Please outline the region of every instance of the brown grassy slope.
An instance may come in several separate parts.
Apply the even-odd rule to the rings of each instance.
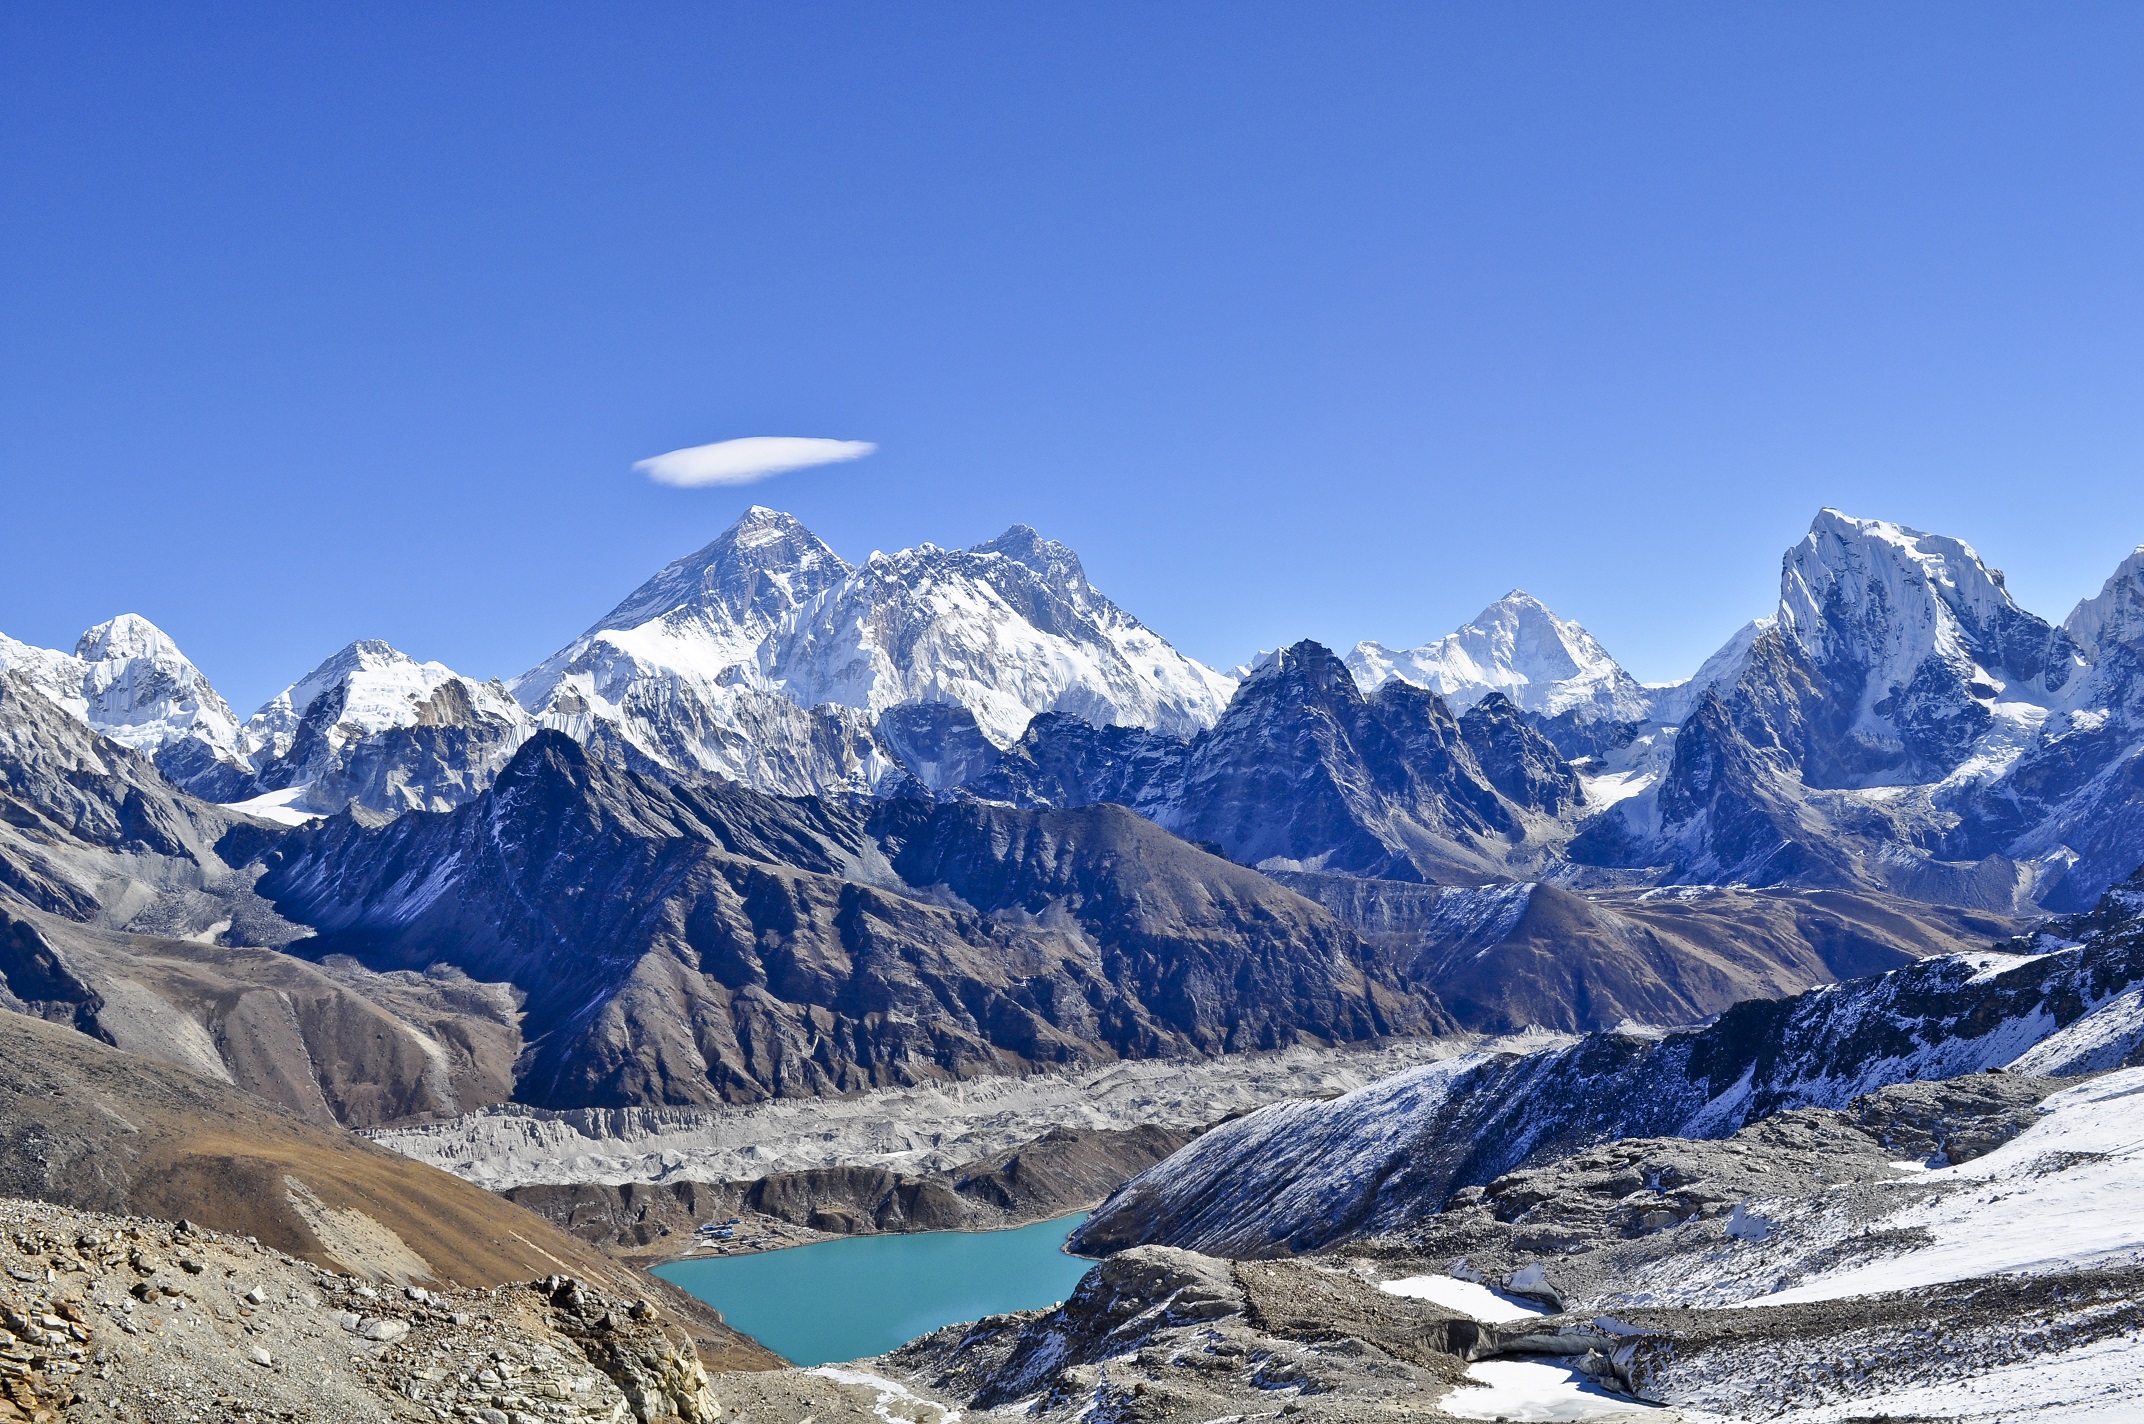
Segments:
[[[611,1293],[662,1297],[673,1312],[693,1327],[711,1367],[771,1367],[777,1359],[693,1302],[616,1263],[513,1203],[340,1130],[314,1125],[231,1087],[178,1068],[120,1052],[68,1028],[0,1012],[0,1194],[46,1200],[73,1207],[195,1221],[216,1230],[246,1236],[332,1269],[389,1280],[419,1278],[483,1287],[560,1273],[578,1276]]]

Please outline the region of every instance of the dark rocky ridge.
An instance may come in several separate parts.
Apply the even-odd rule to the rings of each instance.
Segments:
[[[723,781],[660,780],[593,758],[569,739],[547,732],[525,745],[487,794],[449,814],[411,814],[379,827],[345,816],[285,840],[260,886],[285,912],[320,928],[308,955],[349,954],[378,972],[450,965],[525,993],[520,1100],[544,1106],[745,1101],[1119,1056],[1218,1052],[1419,1032],[1445,1022],[1432,1001],[1380,976],[1360,942],[1317,907],[1252,871],[1212,858],[1117,806],[1046,812],[897,800],[870,806],[764,796]]]
[[[1188,839],[1217,846],[1232,860],[1406,880],[1476,883],[1499,878],[1510,864],[1536,862],[1584,804],[1577,777],[1549,743],[1502,697],[1491,697],[1457,718],[1434,693],[1394,680],[1365,696],[1340,658],[1307,640],[1281,652],[1244,682],[1214,727],[1185,742],[1130,728],[1096,728],[1059,716],[1038,717],[989,772],[964,784],[976,796],[1022,805],[1073,806],[1112,801],[1132,807]]]

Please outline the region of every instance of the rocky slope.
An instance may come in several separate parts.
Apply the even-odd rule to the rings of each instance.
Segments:
[[[15,1014],[0,1015],[0,1193],[82,1210],[190,1220],[232,1235],[247,1236],[323,1267],[380,1282],[492,1286],[566,1268],[609,1290],[645,1295],[652,1289],[642,1278],[494,1195],[340,1130],[307,1123],[227,1084],[108,1047],[73,1031]]]
[[[1833,1109],[1788,1109],[1721,1139],[1658,1138],[1610,1142],[1461,1190],[1379,1234],[1314,1257],[1232,1261],[1163,1246],[1134,1246],[1092,1270],[1064,1306],[947,1328],[887,1357],[887,1372],[978,1411],[1017,1402],[1032,1417],[1186,1422],[1230,1414],[1352,1420],[1398,1411],[1428,1418],[1751,1420],[2129,1418],[2144,1402],[2133,1359],[2144,1257],[2144,1213],[2124,1185],[2135,1164],[2142,1069],[2084,1081],[1997,1074],[1891,1086]]]
[[[2095,1071],[2127,1063],[2144,1042],[2144,876],[2109,894],[2093,913],[2058,924],[2008,954],[1945,957],[1787,999],[1744,1003],[1701,1030],[1673,1034],[1607,1033],[1543,1051],[1476,1055],[1417,1068],[1333,1100],[1275,1105],[1216,1130],[1130,1183],[1081,1230],[1080,1242],[1099,1251],[1152,1242],[1251,1256],[1310,1249],[1385,1230],[1433,1211],[1455,1190],[1602,1141],[1627,1136],[1721,1137],[1772,1113],[1799,1106],[1838,1107],[1883,1085],[2000,1068],[2045,1075]]]
[[[485,795],[449,814],[411,814],[379,827],[343,815],[272,850],[261,892],[320,932],[302,946],[309,957],[346,953],[379,972],[453,967],[524,994],[519,1099],[541,1105],[732,1102],[1124,1056],[1219,1052],[1423,1031],[1442,1021],[1432,1001],[1378,977],[1358,941],[1317,907],[1255,873],[1205,855],[1119,807],[1050,812],[898,800],[869,805],[768,797],[721,780],[658,780],[594,756],[567,738],[547,732],[528,742]]]
[[[151,1218],[79,1211],[12,1199],[0,1205],[0,1420],[163,1420],[430,1421],[440,1417],[714,1421],[723,1407],[690,1334],[652,1302],[557,1275],[485,1290],[444,1285],[391,1287],[296,1258],[253,1239]],[[722,1364],[766,1367],[773,1359],[747,1345],[709,1352]]]
[[[1513,1033],[1535,1027],[1576,1033],[1628,1024],[1695,1024],[1747,999],[1779,997],[1939,955],[1984,948],[2025,928],[2019,918],[1934,905],[1868,892],[1693,887],[1669,891],[1575,893],[1542,881],[1459,887],[1275,870],[1273,877],[1324,906],[1386,955],[1404,981],[1428,987],[1463,1028],[1482,1033]]]

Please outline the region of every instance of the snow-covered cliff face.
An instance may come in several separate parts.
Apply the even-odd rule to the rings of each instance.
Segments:
[[[2064,622],[2064,630],[2087,657],[2097,658],[2104,646],[2144,646],[2144,546],[2139,546],[2123,561],[2106,581],[2098,595],[2081,601]]]
[[[2020,608],[1971,547],[1958,540],[1825,509],[1783,562],[1779,621],[1828,682],[1827,740],[1804,770],[1815,784],[1837,786],[1909,785],[1943,780],[1977,755],[1993,762],[2032,736],[2087,665],[2084,654],[2067,634]]]
[[[762,789],[792,793],[875,789],[904,770],[891,742],[913,749],[918,737],[878,739],[873,728],[890,710],[913,707],[962,709],[991,746],[1009,746],[1039,712],[1066,712],[1098,724],[1149,727],[1187,736],[1216,720],[1234,682],[1183,656],[1090,586],[1073,551],[1021,526],[969,551],[920,546],[851,566],[790,515],[755,507],[709,546],[665,569],[575,643],[513,683],[514,694],[538,721],[581,739],[610,734],[659,766],[720,773]],[[932,767],[908,768],[935,782]]]
[[[839,704],[877,715],[895,706],[952,702],[968,708],[984,736],[1000,748],[1013,744],[1036,714],[1060,711],[1096,725],[1132,725],[1185,738],[1213,724],[1235,688],[1232,680],[1182,655],[1091,586],[1074,552],[1023,525],[965,551],[926,546],[873,557],[769,640],[759,664],[767,679],[802,705]]]
[[[1573,714],[1588,721],[1639,722],[1651,714],[1648,694],[1580,624],[1561,618],[1531,595],[1514,589],[1456,632],[1411,650],[1392,650],[1374,642],[1358,643],[1346,660],[1359,685],[1367,692],[1393,676],[1437,692],[1456,711],[1464,711],[1492,692],[1501,692],[1522,710],[1550,718]]]
[[[210,789],[238,773],[238,718],[168,636],[140,615],[124,614],[84,632],[72,655],[22,643],[0,634],[0,667],[14,670],[51,701],[97,731],[151,758],[174,782]]]
[[[478,794],[533,730],[533,722],[501,684],[463,677],[438,662],[420,662],[380,640],[359,640],[348,645],[258,710],[240,733],[239,750],[255,774],[246,789],[249,810],[278,817],[333,813],[354,801],[375,811],[444,810]]]

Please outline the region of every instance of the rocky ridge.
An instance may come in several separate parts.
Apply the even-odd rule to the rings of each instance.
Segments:
[[[1627,1136],[1721,1137],[1785,1109],[1839,1107],[1884,1085],[2002,1068],[2039,1075],[2070,1075],[2128,1064],[2144,1044],[2144,1016],[2136,1008],[2144,968],[2144,874],[2085,915],[2058,923],[2002,954],[1949,956],[1785,999],[1742,1003],[1702,1030],[1610,1032],[1534,1052],[1481,1054],[1425,1065],[1327,1102],[1278,1103],[1217,1129],[1126,1185],[1079,1231],[1078,1244],[1097,1252],[1150,1242],[1251,1257],[1311,1250],[1381,1231],[1432,1212],[1455,1191],[1599,1142]]]
[[[549,731],[529,741],[485,794],[452,812],[369,826],[348,815],[291,835],[271,853],[260,891],[319,932],[302,946],[307,956],[349,955],[374,971],[423,973],[441,964],[525,994],[516,1097],[545,1107],[743,1101],[1108,1059],[1355,1041],[1434,1028],[1441,1020],[1433,1001],[1390,980],[1324,911],[1253,872],[1206,855],[1119,807],[1052,812],[898,799],[874,804],[766,797],[727,781],[642,776]]]

